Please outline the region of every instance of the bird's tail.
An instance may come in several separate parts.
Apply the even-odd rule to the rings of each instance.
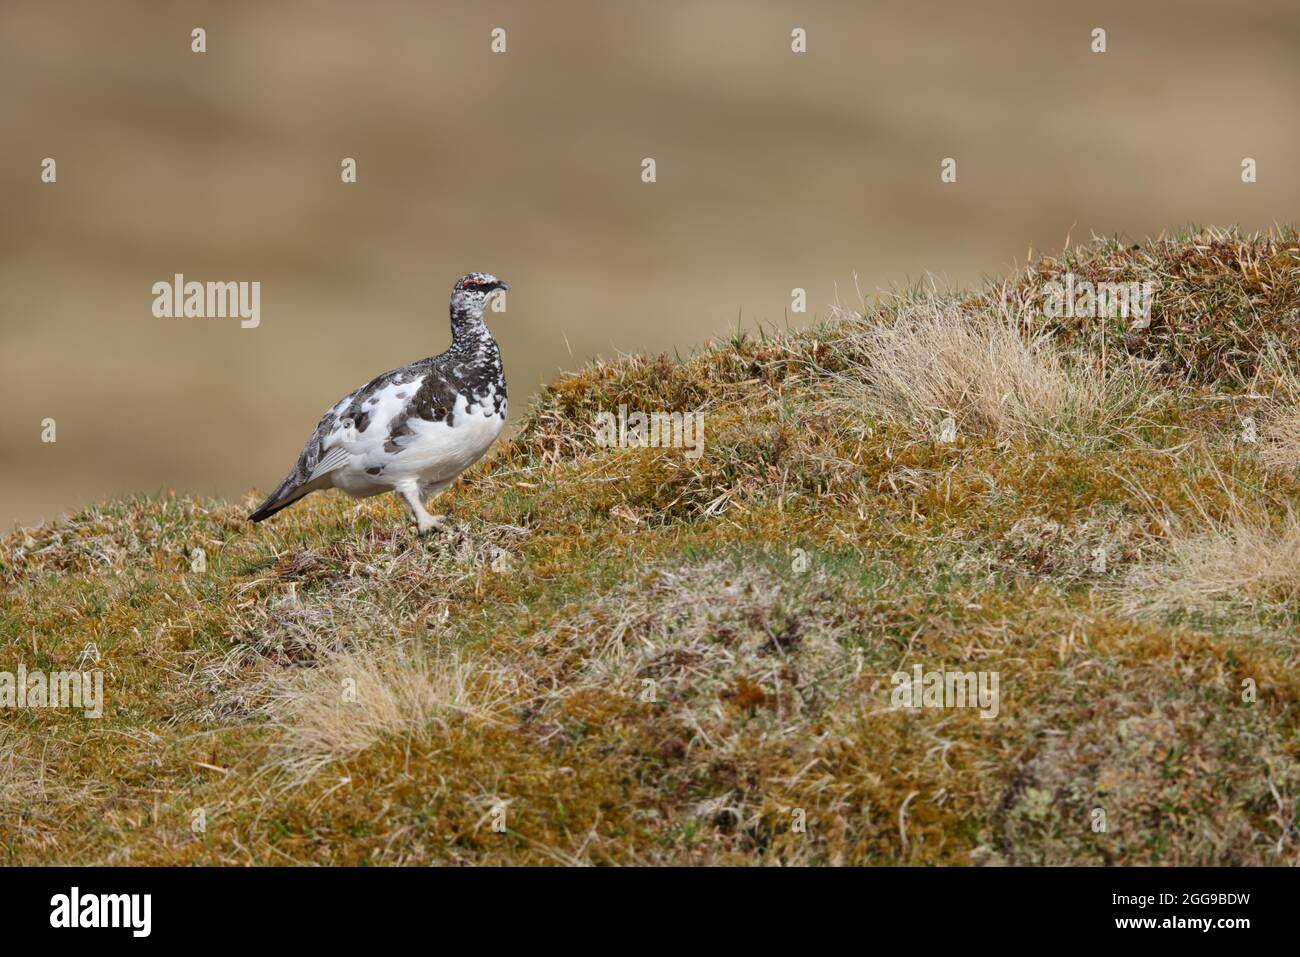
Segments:
[[[290,475],[284,482],[261,503],[256,510],[249,514],[248,519],[254,523],[258,523],[268,518],[297,501],[315,489],[311,483],[298,484],[296,475]]]

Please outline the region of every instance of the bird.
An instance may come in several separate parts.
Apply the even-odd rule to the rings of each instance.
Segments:
[[[445,527],[448,517],[431,515],[424,500],[437,495],[487,452],[504,427],[507,414],[507,390],[500,348],[483,320],[486,305],[510,286],[487,272],[471,272],[455,281],[449,303],[452,343],[445,352],[381,374],[339,400],[323,415],[286,478],[248,518],[258,524],[314,491],[337,487],[352,498],[364,498],[391,491],[400,496],[410,510],[420,536]]]

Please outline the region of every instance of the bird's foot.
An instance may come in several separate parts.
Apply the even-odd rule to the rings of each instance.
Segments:
[[[417,519],[417,533],[422,536],[429,535],[435,532],[443,530],[449,525],[450,521],[449,517],[445,515],[425,515]]]

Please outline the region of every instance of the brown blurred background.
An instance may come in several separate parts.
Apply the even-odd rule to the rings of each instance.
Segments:
[[[230,496],[275,484],[326,406],[375,374],[446,347],[448,287],[465,270],[488,269],[512,283],[507,314],[495,317],[517,415],[540,382],[600,352],[688,349],[742,320],[784,323],[793,286],[808,289],[809,319],[858,280],[865,291],[934,273],[942,282],[970,283],[1095,232],[1139,238],[1193,222],[1259,228],[1297,218],[1300,105],[1300,3],[1274,2],[834,2],[163,2],[0,0],[0,526],[33,522],[117,493],[163,489]],[[262,282],[261,327],[244,331],[236,319],[154,319],[151,286],[179,271],[188,279]],[[356,157],[360,182],[340,183],[340,160]],[[958,183],[940,184],[939,162],[958,158]],[[1258,160],[1259,183],[1241,184],[1242,157]],[[1090,53],[1090,29],[1107,29],[1108,53]],[[507,53],[489,52],[490,30],[507,28]],[[58,160],[57,185],[39,182],[45,156]],[[190,53],[193,27],[207,29],[208,53]],[[808,53],[790,52],[792,28],[807,29]],[[658,183],[641,183],[640,161],[657,159]],[[39,441],[43,418],[57,419],[57,444]]]

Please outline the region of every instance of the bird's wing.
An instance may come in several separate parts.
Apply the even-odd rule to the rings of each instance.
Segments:
[[[350,451],[341,445],[335,445],[323,454],[311,469],[307,479],[309,481],[318,479],[328,474],[349,461],[352,455]]]

